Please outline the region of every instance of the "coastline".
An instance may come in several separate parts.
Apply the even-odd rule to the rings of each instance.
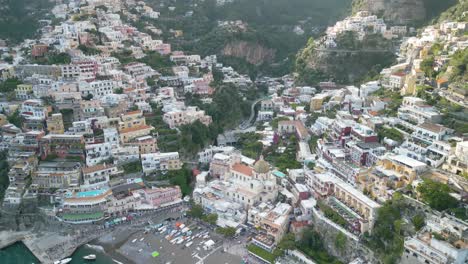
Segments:
[[[118,228],[101,237],[93,240],[88,243],[88,244],[102,247],[104,249],[104,253],[109,256],[114,260],[122,263],[137,264],[133,260],[129,259],[125,256],[119,252],[119,248],[128,241],[129,238],[134,234],[140,230],[134,230]]]

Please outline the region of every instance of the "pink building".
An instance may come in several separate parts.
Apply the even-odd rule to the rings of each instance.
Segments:
[[[94,81],[96,77],[96,75],[98,71],[98,65],[96,61],[88,60],[84,60],[80,61],[76,61],[71,64],[78,65],[80,73],[80,78],[88,82]]]
[[[175,186],[173,187],[148,189],[138,190],[138,193],[141,195],[142,203],[148,204],[154,207],[160,207],[168,204],[174,202],[178,201],[182,198],[182,194],[179,186]]]
[[[171,53],[171,45],[167,43],[163,43],[163,44],[158,45],[155,47],[155,51],[156,51],[162,55],[167,55]]]

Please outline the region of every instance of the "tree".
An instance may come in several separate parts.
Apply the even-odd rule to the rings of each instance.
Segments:
[[[216,229],[217,232],[228,238],[234,237],[234,236],[236,233],[236,229],[232,227],[228,227],[222,228],[224,227],[220,227]]]
[[[16,78],[9,78],[4,81],[5,82],[0,83],[0,92],[3,93],[7,93],[12,92],[16,89],[17,85],[22,84],[22,83],[23,82]]]
[[[204,211],[202,206],[197,204],[192,204],[191,209],[186,213],[189,215],[196,218],[200,218],[201,219],[204,215]]]
[[[216,224],[218,219],[218,215],[214,213],[210,214],[209,214],[204,217],[204,220],[208,223],[212,225],[215,225]]]
[[[427,203],[430,207],[439,211],[442,211],[450,208],[454,208],[458,206],[458,202],[455,198],[450,195],[450,187],[446,184],[440,183],[429,179],[418,185],[417,190],[421,196],[422,200]]]
[[[276,249],[272,252],[275,256],[276,257],[282,256],[286,250],[291,250],[296,248],[296,244],[295,235],[292,233],[286,233],[281,240],[277,245]]]
[[[9,166],[7,161],[8,151],[1,151],[0,154],[0,200],[4,199],[3,198],[4,193],[9,184],[9,179],[8,174],[9,170]]]
[[[23,124],[23,119],[19,112],[18,108],[15,112],[7,117],[8,122],[14,125],[19,128],[21,128]]]
[[[412,222],[414,226],[416,231],[419,231],[423,226],[424,228],[425,222],[425,216],[422,214],[417,214],[412,218]]]
[[[172,185],[178,185],[181,189],[183,195],[189,195],[192,191],[190,186],[191,178],[191,171],[187,168],[183,167],[182,169],[178,170],[168,171],[167,174],[168,178],[169,176],[169,180]]]
[[[336,235],[335,240],[335,247],[341,251],[344,250],[347,242],[347,237],[341,232],[340,232]]]
[[[420,63],[420,69],[426,74],[424,75],[431,78],[435,77],[434,62],[435,60],[433,56],[430,56],[426,58]]]
[[[403,244],[404,238],[401,233],[402,229],[402,213],[407,207],[404,203],[402,195],[398,193],[395,193],[392,199],[387,201],[383,206],[378,209],[377,213],[377,217],[374,225],[374,229],[371,236],[365,236],[366,244],[378,254],[381,256],[384,263],[395,263],[403,251]]]

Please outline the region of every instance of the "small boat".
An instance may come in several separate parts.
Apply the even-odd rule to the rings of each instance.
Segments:
[[[96,260],[96,255],[94,254],[89,254],[91,255],[84,256],[83,259],[88,260]]]
[[[72,261],[72,258],[66,258],[62,260],[61,259],[60,264],[66,264]]]

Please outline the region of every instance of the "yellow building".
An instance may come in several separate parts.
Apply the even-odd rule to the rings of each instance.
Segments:
[[[146,136],[150,134],[150,131],[155,128],[154,127],[145,125],[140,125],[142,126],[135,126],[128,128],[122,129],[118,132],[120,132],[120,138],[122,143],[128,143],[134,139],[140,137]]]
[[[310,110],[312,111],[316,111],[321,110],[324,101],[328,96],[323,94],[319,94],[311,98],[310,105]]]
[[[135,111],[128,112],[126,113],[121,115],[120,117],[119,126],[119,130],[122,130],[133,127],[142,126],[146,125],[146,120],[141,110],[137,110]]]
[[[15,89],[16,97],[19,100],[27,100],[32,98],[33,90],[33,88],[31,84],[21,84],[16,86],[18,87]]]
[[[388,176],[395,177],[396,188],[400,187],[405,186],[412,183],[417,177],[419,175],[427,171],[427,165],[424,163],[408,157],[403,155],[398,155],[394,156],[390,156],[386,158],[379,162],[379,166],[386,172],[392,174]]]
[[[47,127],[48,132],[51,134],[64,134],[65,131],[64,126],[62,115],[61,113],[55,113],[57,114],[52,114],[52,116],[48,117],[46,121]]]
[[[8,123],[8,119],[7,119],[6,115],[2,114],[0,114],[0,126],[2,126]]]

